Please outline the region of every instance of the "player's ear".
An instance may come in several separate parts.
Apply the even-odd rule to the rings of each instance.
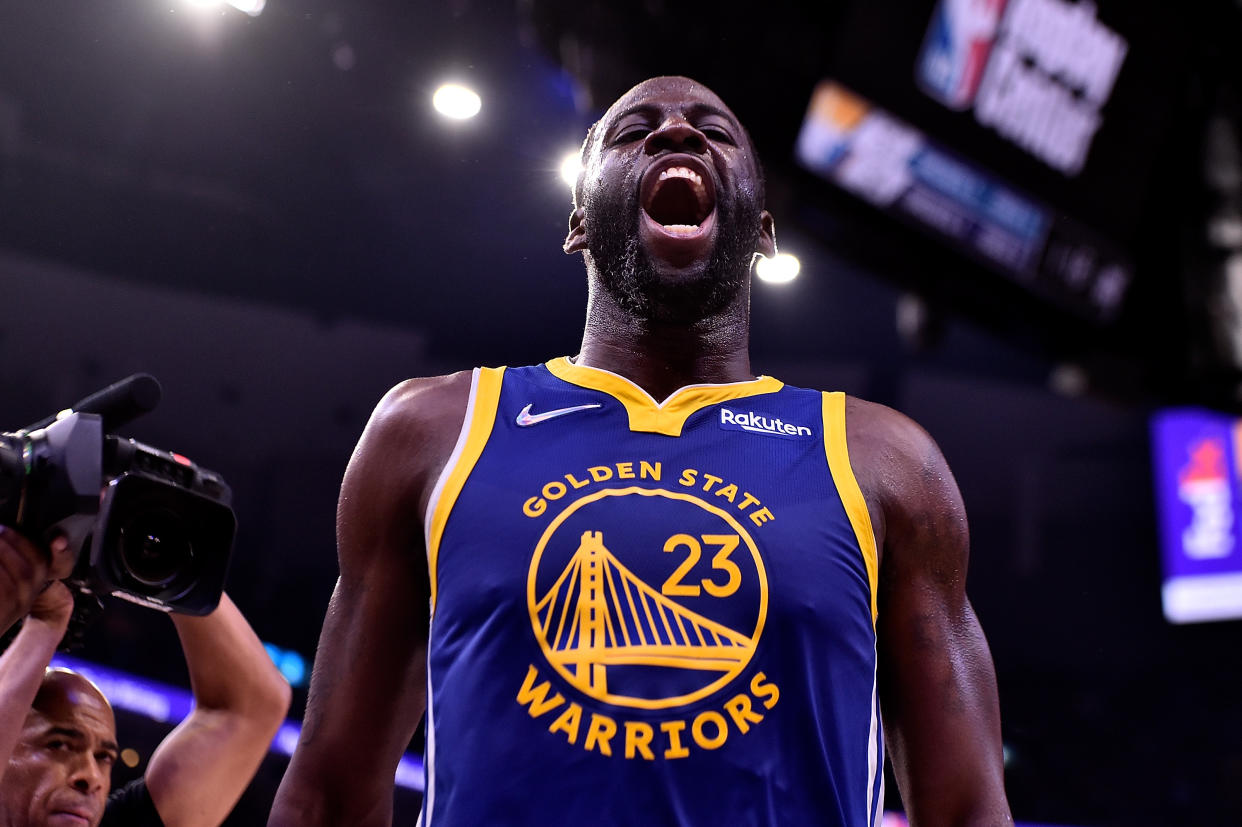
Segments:
[[[777,251],[775,238],[774,221],[772,216],[768,211],[763,210],[760,216],[760,232],[758,241],[757,252],[768,258],[775,256]]]
[[[569,221],[569,230],[563,246],[564,253],[571,254],[584,251],[586,247],[584,211],[582,207],[577,207],[572,212]]]

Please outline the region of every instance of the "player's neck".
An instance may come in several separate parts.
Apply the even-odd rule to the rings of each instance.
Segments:
[[[688,324],[636,319],[609,302],[592,301],[589,306],[581,349],[575,363],[610,371],[629,379],[661,403],[679,388],[690,385],[731,383],[754,379],[749,363],[747,310],[745,301],[719,315]]]

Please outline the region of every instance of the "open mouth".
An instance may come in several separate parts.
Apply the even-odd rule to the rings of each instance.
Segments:
[[[649,172],[642,188],[642,208],[649,218],[667,233],[674,236],[694,236],[702,230],[715,209],[715,196],[713,182],[705,170],[696,169],[698,164],[684,163],[677,160],[671,161]]]

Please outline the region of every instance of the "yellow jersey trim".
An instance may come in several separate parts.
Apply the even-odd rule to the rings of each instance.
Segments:
[[[434,617],[437,592],[437,567],[439,547],[449,515],[469,476],[482,453],[494,426],[505,367],[495,368],[478,368],[466,414],[467,422],[445,470],[442,474],[443,486],[434,505],[428,533],[428,560],[431,612]]]
[[[878,557],[874,532],[867,504],[855,477],[849,459],[846,432],[845,409],[845,394],[841,392],[823,393],[822,409],[826,455],[831,474],[853,529],[861,551],[869,583],[873,627],[878,617]]]
[[[566,357],[559,357],[546,363],[548,370],[555,376],[572,384],[609,394],[623,404],[628,413],[630,431],[679,436],[686,421],[692,414],[712,404],[777,391],[783,387],[782,381],[766,376],[738,383],[690,385],[679,389],[661,403],[657,403],[646,391],[624,377],[602,369],[574,364]]]

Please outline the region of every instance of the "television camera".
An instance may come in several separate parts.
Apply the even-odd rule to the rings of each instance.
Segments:
[[[68,583],[82,592],[111,595],[159,610],[204,616],[214,610],[222,594],[236,527],[229,488],[220,475],[197,465],[180,455],[112,434],[112,430],[157,407],[162,391],[154,376],[137,373],[87,397],[70,408],[17,431],[0,433],[0,522],[44,542],[61,533],[67,538],[78,562]]]

